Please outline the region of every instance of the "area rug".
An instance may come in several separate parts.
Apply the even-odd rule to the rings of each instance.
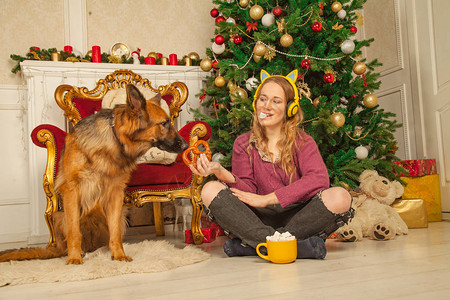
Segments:
[[[211,255],[192,245],[188,245],[182,249],[177,248],[167,241],[150,241],[146,240],[141,242],[133,244],[124,244],[125,253],[134,260],[130,262],[111,261],[111,255],[108,247],[104,247],[86,255],[83,259],[84,264],[80,265],[65,265],[67,257],[45,260],[15,261],[0,263],[0,287],[8,285],[14,285],[30,283],[41,283],[78,281],[109,277],[123,274],[138,273],[152,273],[165,271],[207,260]]]

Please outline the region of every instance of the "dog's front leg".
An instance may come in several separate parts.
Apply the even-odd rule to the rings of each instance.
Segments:
[[[113,260],[126,261],[133,261],[130,257],[126,256],[123,248],[121,226],[122,209],[124,196],[123,189],[112,191],[111,195],[105,209],[109,232],[110,234],[109,245],[111,252],[111,257]]]
[[[63,198],[64,209],[67,231],[67,237],[68,259],[66,264],[83,264],[82,257],[81,238],[80,225],[80,204],[78,199],[78,195],[74,192],[74,188],[70,193],[70,189],[66,189],[67,192],[63,192],[64,188],[62,186],[61,190]]]

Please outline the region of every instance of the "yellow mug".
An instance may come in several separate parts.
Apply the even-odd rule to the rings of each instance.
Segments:
[[[295,238],[294,240],[284,241],[271,241],[267,240],[266,243],[261,243],[257,245],[256,250],[259,256],[264,259],[271,261],[271,262],[281,264],[286,263],[290,263],[296,260],[297,254],[297,241]],[[262,255],[259,249],[261,247],[266,247],[268,255]]]

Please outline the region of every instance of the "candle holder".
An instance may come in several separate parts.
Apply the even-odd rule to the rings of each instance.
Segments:
[[[155,57],[149,56],[147,57],[145,57],[145,64],[151,65],[155,65],[156,64],[156,60]]]
[[[192,66],[192,59],[189,57],[185,57],[184,60],[186,66]]]
[[[167,57],[161,57],[161,65],[169,65],[169,61]]]
[[[61,55],[59,55],[61,54],[57,52],[53,52],[52,54],[51,52],[51,60],[54,61],[61,61],[62,59]]]

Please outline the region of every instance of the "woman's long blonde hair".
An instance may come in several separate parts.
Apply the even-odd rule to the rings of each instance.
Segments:
[[[282,128],[281,139],[278,141],[277,146],[280,151],[280,159],[276,162],[289,177],[291,182],[296,169],[294,158],[294,147],[300,147],[300,145],[296,145],[296,139],[303,131],[299,126],[303,120],[303,112],[300,107],[297,113],[289,119],[285,113]],[[255,110],[253,116],[250,139],[249,141],[255,140],[257,148],[263,150],[265,154],[270,154],[268,148],[268,141]],[[277,84],[284,90],[286,101],[286,105],[290,101],[294,100],[294,93],[293,86],[284,77],[274,76],[266,79],[259,90],[259,94],[267,82],[272,82]],[[253,146],[250,141],[249,144],[247,151],[249,153]],[[258,94],[256,99],[260,99]]]

